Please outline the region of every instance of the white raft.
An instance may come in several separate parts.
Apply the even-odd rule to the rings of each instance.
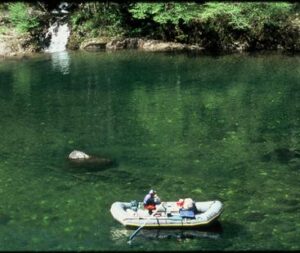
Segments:
[[[132,202],[114,202],[112,205],[110,210],[113,217],[118,221],[125,226],[132,227],[138,227],[144,225],[144,227],[152,228],[167,227],[196,227],[203,226],[207,225],[211,223],[219,217],[223,210],[223,204],[217,200],[212,201],[195,202],[195,206],[196,210],[194,218],[190,218],[182,217],[179,212],[179,208],[175,202],[163,202],[159,205],[157,205],[157,211],[153,216],[149,215],[148,210],[143,209],[141,201],[136,207]]]

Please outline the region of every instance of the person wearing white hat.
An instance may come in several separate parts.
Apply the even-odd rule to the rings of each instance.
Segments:
[[[159,204],[160,202],[160,200],[156,193],[156,191],[151,189],[147,195],[145,197],[143,202],[144,204],[144,208],[148,210],[150,215],[152,214],[153,210],[157,209],[156,208],[156,204]]]

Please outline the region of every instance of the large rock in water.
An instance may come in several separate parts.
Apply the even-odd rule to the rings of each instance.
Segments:
[[[106,37],[101,37],[97,38],[91,38],[86,40],[81,43],[80,48],[88,51],[96,51],[100,49],[104,49],[106,48],[106,44],[110,41],[110,39]]]
[[[79,168],[86,171],[96,171],[104,169],[111,167],[115,165],[115,162],[107,158],[100,157],[94,156],[89,155],[81,151],[75,150],[70,153],[68,157],[69,163],[73,168]]]
[[[90,156],[81,151],[76,150],[72,151],[69,155],[69,159],[73,159],[71,160],[78,159],[86,159],[90,158]]]

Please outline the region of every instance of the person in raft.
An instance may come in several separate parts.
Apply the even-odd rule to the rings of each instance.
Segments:
[[[180,210],[178,211],[183,210],[190,210],[196,212],[197,212],[197,209],[194,201],[190,198],[186,198],[184,199],[178,199],[180,200],[176,202],[177,206],[177,208]]]
[[[157,195],[155,190],[150,190],[148,194],[145,197],[143,202],[144,204],[144,208],[148,210],[149,214],[151,215],[153,211],[154,210],[156,209],[156,205],[159,204],[160,204],[160,199]]]

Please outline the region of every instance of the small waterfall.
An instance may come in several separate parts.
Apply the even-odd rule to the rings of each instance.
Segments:
[[[68,39],[70,35],[70,30],[67,23],[65,19],[68,13],[69,4],[64,2],[58,5],[58,9],[54,9],[51,13],[55,16],[55,22],[50,26],[47,33],[45,37],[46,39],[50,37],[50,42],[49,47],[44,50],[46,53],[51,53],[52,65],[53,69],[60,71],[63,75],[69,74],[70,58],[68,53],[66,50],[66,46],[68,42]]]
[[[51,53],[52,65],[53,69],[59,71],[63,74],[69,74],[70,57],[69,56],[68,52],[66,51],[66,47],[70,33],[67,23],[61,25],[57,22],[55,22],[48,30],[47,36],[51,35],[51,39],[49,47],[45,49],[45,52],[50,53]]]
[[[44,52],[49,52],[49,53],[65,51],[69,36],[70,36],[70,31],[67,23],[63,24],[59,24],[59,22],[55,22],[53,25],[52,24],[48,30],[48,34],[47,32],[46,37],[51,36],[50,44],[48,48],[44,50],[46,51]]]
[[[65,2],[61,2],[57,7],[57,9],[54,9],[50,12],[54,15],[55,19],[55,22],[51,25],[50,26],[46,35],[46,40],[50,35],[51,37],[50,44],[48,48],[45,49],[45,52],[53,53],[56,52],[61,52],[66,50],[66,46],[70,35],[70,30],[66,21],[62,21],[67,17],[68,12],[68,8],[70,7],[69,3]]]

